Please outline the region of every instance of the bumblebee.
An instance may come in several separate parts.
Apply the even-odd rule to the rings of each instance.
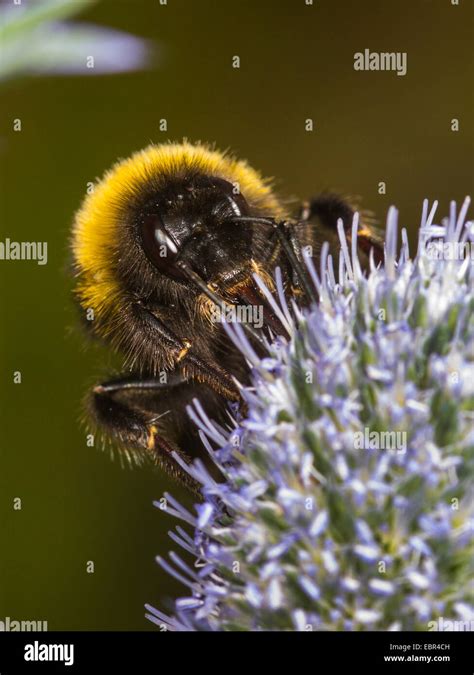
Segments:
[[[150,146],[113,166],[84,201],[76,215],[73,228],[72,247],[76,280],[75,294],[81,308],[94,318],[90,323],[93,333],[107,342],[124,357],[124,375],[94,386],[87,403],[94,423],[133,461],[148,457],[195,492],[198,488],[176,460],[176,453],[188,464],[202,445],[185,409],[196,397],[211,418],[225,425],[230,403],[238,408],[242,403],[236,380],[247,384],[249,376],[246,360],[230,341],[221,323],[213,319],[213,311],[219,302],[231,307],[262,307],[264,320],[263,332],[270,330],[275,334],[285,333],[254,279],[255,272],[272,291],[274,268],[280,267],[286,294],[298,296],[300,304],[317,300],[300,253],[303,246],[311,246],[316,266],[323,242],[327,240],[337,252],[337,223],[340,218],[350,239],[354,209],[349,203],[335,194],[323,194],[304,204],[296,215],[275,194],[271,184],[245,162],[205,145],[184,142]],[[364,224],[358,232],[359,246],[368,254],[371,247],[379,258],[382,248],[373,230]],[[246,323],[254,347],[259,351],[259,331]]]

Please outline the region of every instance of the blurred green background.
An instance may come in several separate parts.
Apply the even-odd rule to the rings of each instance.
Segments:
[[[446,214],[450,198],[460,200],[473,189],[472,147],[473,143],[473,4],[464,0],[454,7],[449,0],[316,0],[309,7],[304,0],[172,0],[108,0],[91,7],[76,19],[114,28],[154,41],[158,46],[154,65],[143,71],[118,75],[46,76],[9,80],[2,88],[1,150],[1,240],[49,241],[48,264],[0,261],[1,306],[0,619],[47,620],[50,629],[152,629],[142,614],[145,601],[161,608],[182,589],[155,564],[154,557],[174,547],[166,533],[176,522],[151,505],[167,489],[185,502],[186,494],[166,477],[150,469],[126,470],[97,449],[86,447],[85,430],[80,424],[81,400],[88,386],[106,376],[114,361],[106,349],[88,344],[77,326],[68,270],[68,238],[72,219],[89,183],[117,160],[150,143],[174,139],[206,140],[231,149],[265,174],[274,176],[281,195],[305,198],[327,187],[362,197],[363,206],[374,211],[382,223],[389,204],[399,207],[401,223],[415,232],[423,198],[440,199],[440,214]],[[408,73],[402,78],[391,72],[354,72],[353,54],[365,50],[408,52]],[[376,192],[379,181],[388,183],[385,197]],[[460,132],[451,132],[451,118],[459,118]],[[232,56],[240,55],[241,69],[231,68]],[[22,132],[13,132],[13,119],[22,119]],[[314,119],[314,132],[305,132],[305,119]],[[22,372],[22,385],[13,384],[13,371]],[[86,574],[86,561],[94,560],[95,574]],[[13,498],[22,498],[22,511],[13,510]],[[159,132],[161,118],[167,118],[168,132]]]

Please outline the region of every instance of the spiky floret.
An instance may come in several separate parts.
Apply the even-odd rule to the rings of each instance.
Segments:
[[[124,301],[124,290],[117,272],[117,263],[121,254],[121,248],[130,244],[127,238],[127,231],[132,225],[131,220],[144,195],[159,191],[171,179],[196,174],[218,177],[237,185],[249,204],[278,217],[284,216],[284,208],[274,194],[268,181],[246,163],[225,152],[220,152],[206,145],[184,142],[149,146],[126,159],[118,162],[109,170],[85,199],[76,215],[73,229],[72,248],[78,282],[76,292],[82,308],[93,310],[98,331],[104,336],[114,332],[114,320],[117,310]]]

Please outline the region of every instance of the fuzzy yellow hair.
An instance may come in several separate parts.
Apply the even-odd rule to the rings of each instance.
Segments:
[[[121,293],[120,282],[116,277],[114,264],[119,254],[120,230],[126,220],[131,205],[148,185],[164,185],[167,179],[193,172],[222,178],[237,185],[249,204],[277,217],[285,216],[284,208],[274,195],[268,181],[264,179],[244,161],[238,160],[226,153],[219,152],[205,145],[184,142],[150,146],[115,164],[95,187],[94,191],[86,197],[75,218],[73,229],[72,248],[78,278],[77,295],[82,306],[86,309],[92,309],[96,318],[111,316]]]

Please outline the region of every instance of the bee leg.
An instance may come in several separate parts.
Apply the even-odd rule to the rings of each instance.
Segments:
[[[337,224],[341,219],[348,239],[350,240],[352,235],[352,226],[354,214],[357,209],[348,201],[338,194],[330,193],[322,193],[303,205],[300,214],[300,224],[305,223],[309,231],[304,238],[310,237],[308,244],[317,243],[316,249],[319,249],[322,242],[327,241],[338,251],[340,243],[337,231]],[[373,217],[369,212],[360,212],[362,222],[359,226],[357,237],[358,248],[368,259],[372,250],[376,264],[384,260],[384,246],[383,237],[373,225]]]
[[[309,302],[316,303],[318,299],[316,292],[305,267],[301,260],[301,245],[297,238],[291,223],[287,221],[274,222],[274,226],[283,249],[294,272]]]
[[[168,383],[164,384],[153,378],[144,380],[131,378],[123,378],[98,385],[93,390],[89,405],[93,417],[102,429],[116,440],[131,453],[141,452],[152,457],[153,461],[175,479],[195,494],[201,497],[200,486],[182,467],[176,460],[174,452],[188,465],[192,462],[191,456],[181,448],[180,442],[191,445],[193,440],[199,440],[186,435],[178,427],[178,420],[186,418],[185,407],[195,393],[186,391],[185,399],[179,385],[183,384],[188,389],[190,385],[178,374],[173,373]]]
[[[183,372],[188,372],[192,378],[206,383],[219,394],[231,401],[237,402],[241,400],[240,393],[231,375],[224,369],[216,364],[205,361],[192,352],[192,344],[187,341],[182,341],[168,329],[162,321],[141,302],[136,302],[135,307],[142,318],[153,332],[156,339],[168,350],[177,352],[176,362]]]
[[[340,218],[343,222],[343,226],[346,231],[351,228],[354,213],[354,209],[342,196],[332,193],[323,193],[313,198],[307,203],[303,205],[300,215],[302,221],[311,222],[318,224],[324,228],[332,230],[337,230],[337,223]]]

